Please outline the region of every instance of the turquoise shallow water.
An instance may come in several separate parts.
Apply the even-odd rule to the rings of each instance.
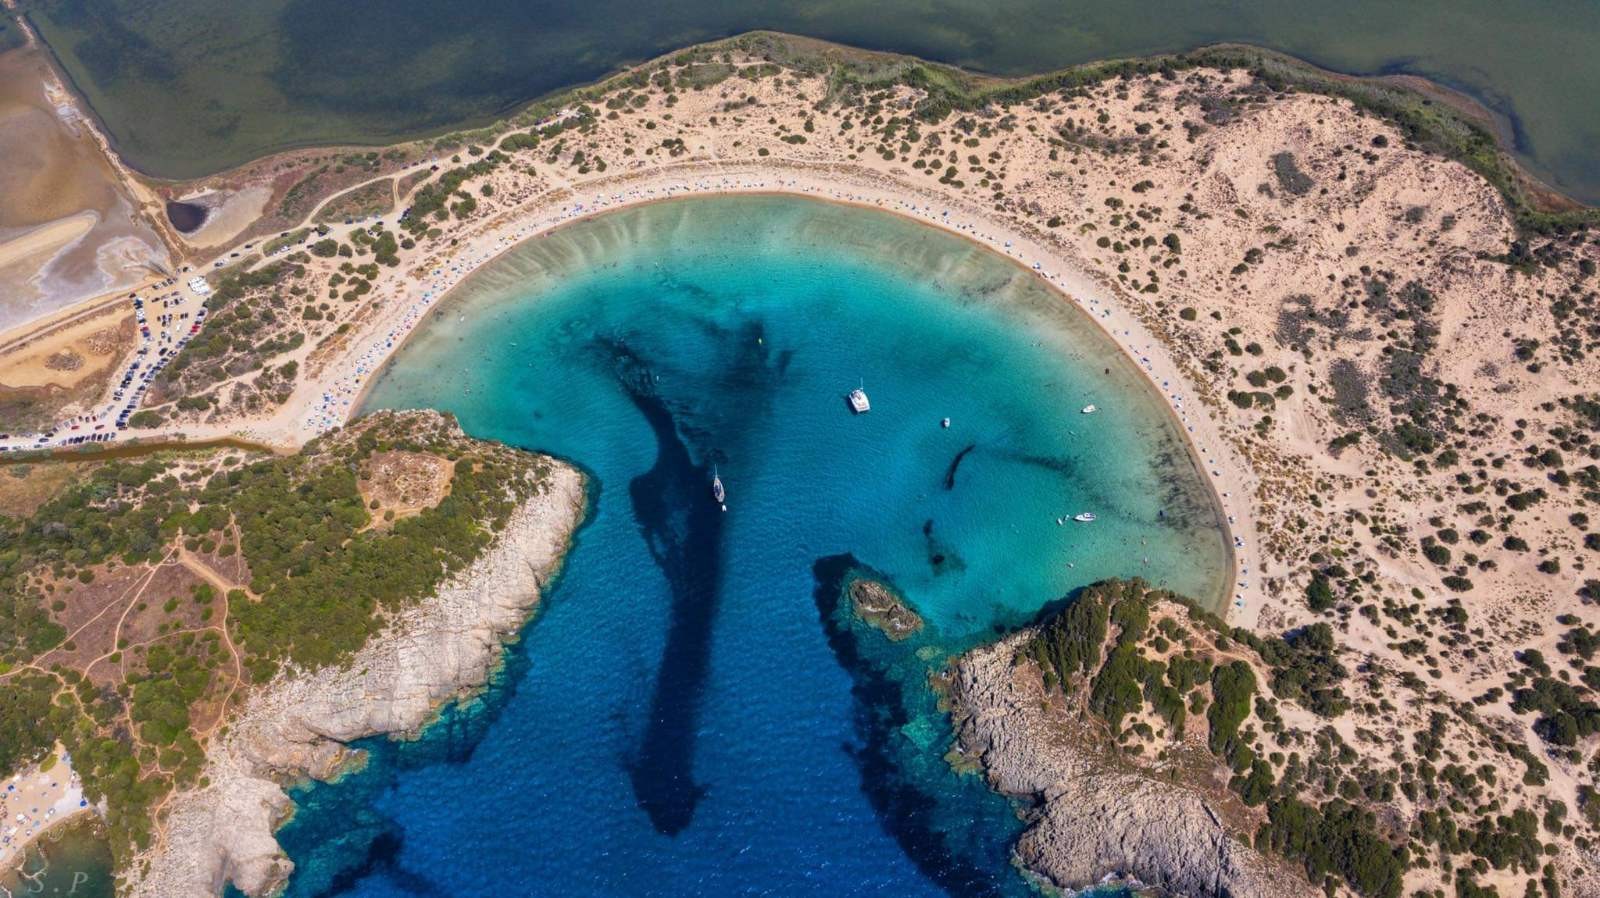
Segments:
[[[584,466],[596,480],[591,512],[560,579],[492,690],[410,744],[375,741],[365,770],[297,793],[302,809],[280,835],[299,868],[288,895],[704,895],[1009,894],[1027,891],[1008,858],[1019,825],[1010,804],[943,761],[951,735],[927,679],[947,655],[1020,623],[1077,587],[1104,577],[1138,575],[1208,599],[1219,590],[1225,538],[1171,422],[1131,366],[1024,271],[955,237],[881,213],[785,197],[726,197],[677,201],[612,213],[526,244],[466,285],[403,350],[371,393],[367,407],[436,407],[455,413],[469,433],[558,454]],[[898,645],[856,622],[839,601],[841,580],[860,564],[891,580],[928,622],[918,637]],[[843,395],[864,382],[874,409],[853,417]],[[726,513],[709,496],[713,466],[728,487]],[[1100,517],[1089,526],[1056,520],[1088,509]]]

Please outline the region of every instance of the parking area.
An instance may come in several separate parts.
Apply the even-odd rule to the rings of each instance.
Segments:
[[[0,433],[0,452],[62,448],[91,443],[111,442],[124,429],[157,375],[200,330],[206,315],[205,300],[211,290],[203,277],[194,276],[181,283],[180,277],[171,277],[130,293],[118,300],[132,309],[137,327],[137,345],[112,380],[110,389],[90,410],[61,421],[39,433]]]

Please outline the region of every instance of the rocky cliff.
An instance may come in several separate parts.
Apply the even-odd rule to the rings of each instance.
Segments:
[[[308,776],[324,779],[337,771],[348,754],[345,744],[370,735],[414,735],[443,704],[483,686],[500,660],[502,643],[521,628],[559,564],[583,512],[583,481],[576,469],[556,463],[548,480],[549,488],[520,506],[486,553],[427,600],[402,613],[383,633],[371,640],[346,667],[283,676],[255,693],[208,752],[204,787],[176,794],[170,801],[160,839],[144,864],[135,864],[123,893],[134,898],[215,898],[228,880],[251,896],[264,896],[280,888],[294,867],[275,841],[274,830],[293,809],[283,785]]]
[[[1028,827],[1015,849],[1020,863],[1060,887],[1077,889],[1116,874],[1190,898],[1308,898],[1319,894],[1298,871],[1262,855],[1228,833],[1199,790],[1153,778],[1082,750],[1072,737],[1071,724],[1056,706],[1046,702],[1040,671],[1030,663],[1014,664],[1019,646],[1033,634],[1027,631],[965,655],[956,666],[949,690],[960,746],[981,763],[993,789],[1033,802]]]

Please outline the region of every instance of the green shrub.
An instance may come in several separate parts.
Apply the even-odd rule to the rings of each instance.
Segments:
[[[1312,577],[1306,588],[1307,603],[1312,611],[1319,612],[1333,608],[1335,598],[1329,579],[1321,572],[1316,572]]]
[[[1256,692],[1256,679],[1248,663],[1236,660],[1214,670],[1212,677],[1212,700],[1206,714],[1210,729],[1208,740],[1212,753],[1225,758],[1234,754],[1239,727],[1250,714],[1252,699]]]

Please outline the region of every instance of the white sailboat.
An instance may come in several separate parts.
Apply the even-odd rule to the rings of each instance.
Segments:
[[[848,395],[848,402],[854,414],[862,414],[870,411],[870,403],[864,389],[864,380],[861,386],[851,391]]]

